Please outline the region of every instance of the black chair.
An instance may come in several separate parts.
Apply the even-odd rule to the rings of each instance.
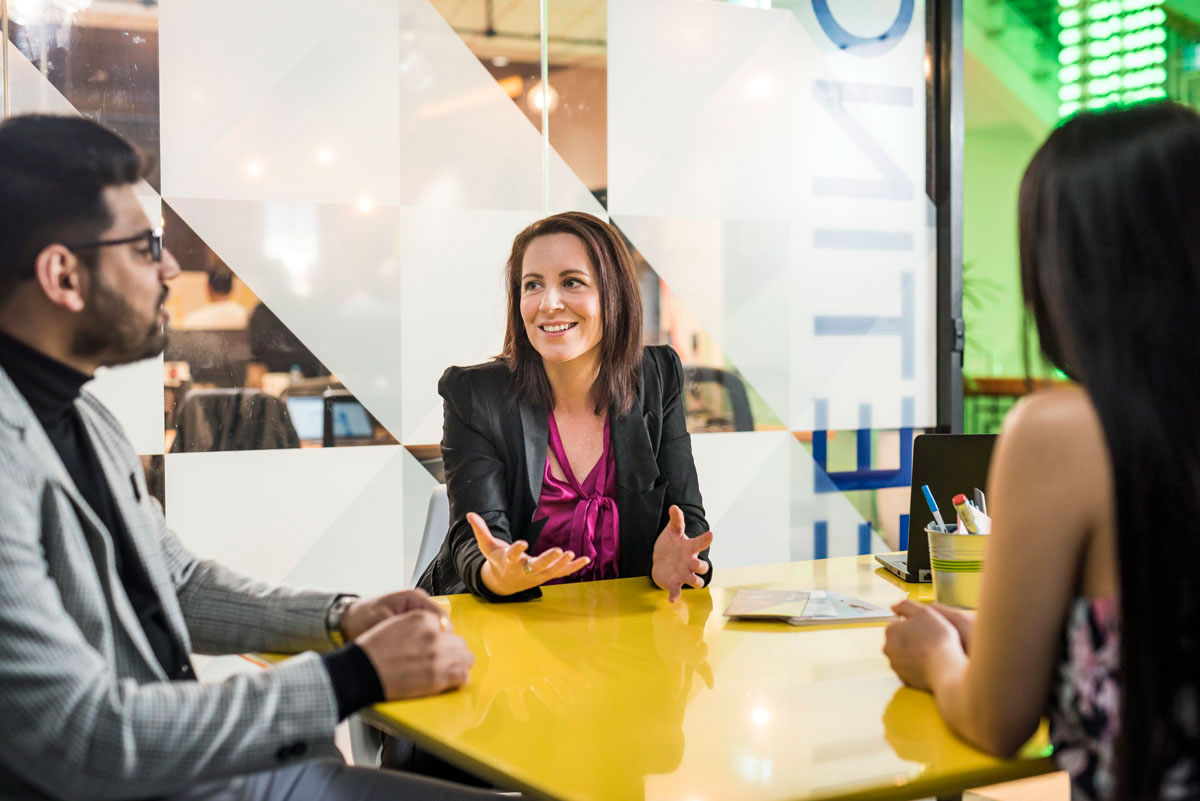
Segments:
[[[290,419],[286,405],[280,399],[256,389],[206,389],[190,389],[182,399],[175,414],[175,438],[171,448],[171,453],[300,448],[300,440]]]

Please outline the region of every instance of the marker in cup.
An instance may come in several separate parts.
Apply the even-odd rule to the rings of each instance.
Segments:
[[[953,497],[952,502],[960,520],[969,534],[978,534],[979,532],[971,506],[968,502],[965,495],[961,493]]]
[[[946,526],[940,514],[939,509],[927,484],[921,487],[922,492],[935,520],[943,531],[947,530]]]

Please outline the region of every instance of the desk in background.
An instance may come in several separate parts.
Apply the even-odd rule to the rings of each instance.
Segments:
[[[372,722],[482,776],[534,798],[609,801],[713,801],[717,799],[886,800],[953,795],[972,787],[1053,771],[1044,729],[1013,762],[998,760],[973,749],[948,731],[928,694],[903,687],[882,656],[883,628],[880,624],[796,629],[776,624],[728,622],[721,614],[738,587],[834,589],[883,606],[907,596],[930,601],[931,587],[899,583],[866,556],[717,571],[714,588],[687,592],[674,607],[643,578],[546,587],[542,600],[518,604],[490,604],[466,595],[446,597],[455,629],[466,638],[478,661],[464,689],[430,698],[379,705],[364,714]]]

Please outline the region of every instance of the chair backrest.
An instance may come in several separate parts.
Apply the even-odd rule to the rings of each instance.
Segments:
[[[712,385],[720,388],[728,402],[731,414],[728,419],[720,415],[714,415],[711,410],[699,410],[700,421],[691,421],[700,425],[703,430],[723,430],[750,431],[754,430],[754,420],[745,386],[738,376],[725,370],[709,367],[685,365],[683,369],[686,389],[692,394],[704,385]],[[693,410],[689,410],[689,414],[693,414]],[[693,430],[690,424],[689,431]]]
[[[428,506],[425,524],[416,562],[410,581],[410,586],[414,586],[425,570],[437,555],[448,533],[449,521],[449,506],[446,484],[437,484],[431,494]]]
[[[171,449],[172,453],[210,451],[250,450],[300,447],[299,438],[283,401],[256,389],[192,388],[180,401],[174,416],[176,435]]]

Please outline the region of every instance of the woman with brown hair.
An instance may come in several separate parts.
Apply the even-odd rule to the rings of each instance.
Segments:
[[[703,587],[712,573],[706,550],[713,539],[705,519],[682,404],[683,375],[680,361],[670,346],[642,346],[642,308],[635,264],[618,230],[585,212],[566,212],[535,222],[517,236],[507,263],[508,317],[504,351],[496,360],[467,368],[449,367],[438,384],[444,403],[443,454],[450,507],[450,528],[441,550],[418,583],[433,595],[469,591],[491,600],[522,600],[538,596],[541,583],[646,576],[676,600],[683,586]]]

